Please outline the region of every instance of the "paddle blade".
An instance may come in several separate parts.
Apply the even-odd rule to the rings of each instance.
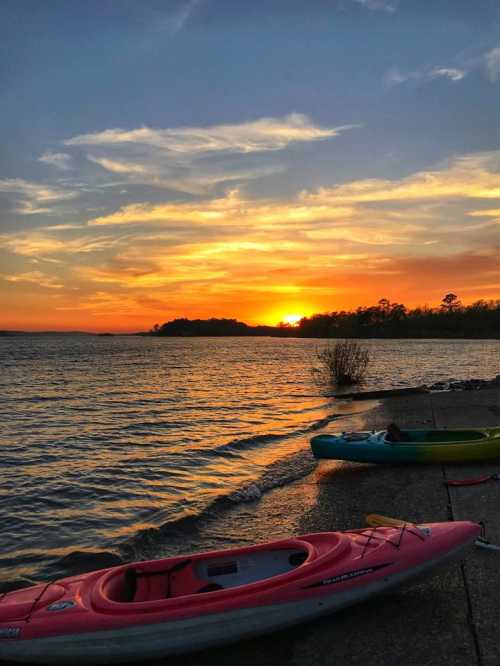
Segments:
[[[401,527],[414,524],[410,521],[405,521],[400,519],[394,518],[389,517],[378,514],[369,514],[364,517],[367,525],[374,527]]]

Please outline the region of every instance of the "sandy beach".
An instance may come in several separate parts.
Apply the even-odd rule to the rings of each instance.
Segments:
[[[447,564],[434,575],[407,584],[390,593],[320,620],[267,636],[199,653],[156,662],[176,666],[243,666],[288,664],[292,666],[369,663],[373,665],[429,664],[492,665],[500,663],[500,645],[497,639],[497,618],[500,613],[499,579],[500,553],[476,548],[468,552],[464,560]],[[500,523],[498,519],[499,483],[491,482],[476,486],[447,489],[443,479],[470,477],[499,470],[499,464],[414,466],[380,466],[322,461],[309,477],[265,494],[260,501],[239,505],[228,519],[240,521],[243,530],[246,521],[261,527],[262,539],[278,537],[291,532],[302,533],[364,526],[365,513],[375,512],[419,522],[464,519],[484,521],[489,540],[500,544]],[[363,414],[337,422],[332,428],[357,427],[384,428],[391,419],[406,427],[494,426],[500,422],[500,388],[478,391],[448,392],[387,398],[370,404],[370,409]],[[219,520],[218,530],[225,529]]]

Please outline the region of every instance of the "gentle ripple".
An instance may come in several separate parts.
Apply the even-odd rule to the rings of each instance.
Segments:
[[[245,488],[271,488],[308,472],[314,464],[307,451],[307,437],[316,428],[325,427],[332,418],[357,408],[325,397],[314,381],[312,367],[318,364],[317,353],[327,342],[319,340],[253,338],[171,338],[40,335],[0,338],[0,466],[3,472],[0,496],[1,541],[0,578],[39,577],[64,572],[68,557],[75,551],[91,553],[102,551],[126,553],[127,544],[198,516],[225,497],[245,498]],[[489,378],[499,373],[500,341],[366,341],[372,357],[364,389],[408,386],[450,378]]]

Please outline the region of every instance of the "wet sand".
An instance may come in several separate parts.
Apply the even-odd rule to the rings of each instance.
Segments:
[[[276,666],[287,663],[292,666],[365,664],[385,666],[444,664],[493,666],[500,664],[500,644],[496,621],[500,614],[500,553],[472,548],[463,561],[448,563],[434,575],[408,583],[384,595],[324,618],[286,630],[228,646],[155,662],[172,666]],[[442,481],[446,478],[461,478],[500,471],[500,464],[409,466],[380,466],[322,461],[309,476],[286,487],[270,491],[258,502],[241,505],[231,513],[230,521],[239,521],[242,535],[247,531],[263,540],[291,534],[362,527],[366,513],[375,512],[419,522],[459,519],[484,520],[490,541],[500,544],[500,483],[491,482],[476,486],[447,489]],[[373,404],[369,412],[334,424],[330,428],[383,428],[393,420],[406,427],[494,426],[500,424],[500,388],[472,392],[452,392],[392,397]]]

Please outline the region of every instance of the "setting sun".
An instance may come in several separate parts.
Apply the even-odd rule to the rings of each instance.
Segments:
[[[297,314],[288,314],[283,317],[282,322],[289,325],[294,326],[298,326],[298,325],[300,321],[304,316],[305,315]]]

